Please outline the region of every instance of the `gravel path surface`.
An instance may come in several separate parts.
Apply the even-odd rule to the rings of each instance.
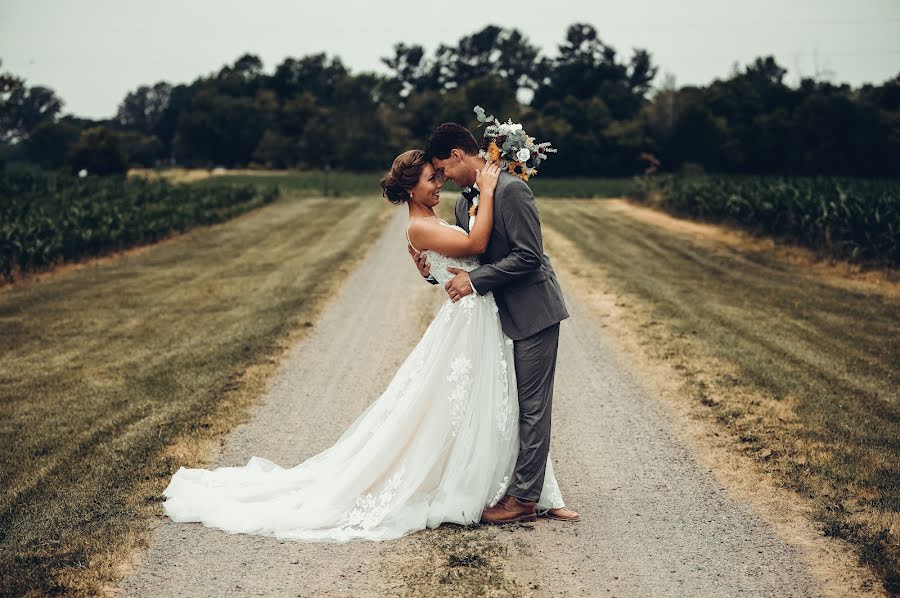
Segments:
[[[405,248],[405,215],[399,212],[353,272],[308,337],[293,348],[284,359],[252,420],[234,429],[219,454],[212,459],[212,467],[244,465],[252,455],[263,456],[285,467],[296,464],[332,445],[364,409],[380,395],[421,334],[430,316],[438,309],[443,297],[417,274]],[[389,543],[307,544],[223,532],[192,523],[179,525],[162,515],[156,524],[150,549],[139,558],[135,572],[120,587],[125,596],[200,596],[247,595],[304,596],[377,594],[391,584],[379,582],[376,567],[391,559],[396,546]]]
[[[702,468],[670,431],[670,413],[641,387],[625,363],[621,363],[599,321],[582,309],[576,296],[566,293],[573,318],[563,323],[553,416],[553,450],[557,476],[568,504],[582,512],[583,522],[571,524],[541,520],[532,526],[467,531],[505,543],[509,550],[501,565],[521,594],[543,596],[734,595],[763,596],[817,596],[826,593],[810,576],[797,550],[778,538],[772,528],[745,504],[730,500],[709,471]],[[379,396],[445,297],[441,290],[421,282],[405,251],[405,214],[398,213],[325,311],[312,334],[288,353],[251,421],[233,430],[212,465],[242,465],[255,454],[285,466],[296,464],[331,445],[366,406]],[[151,547],[137,559],[133,573],[121,583],[118,594],[133,596],[220,596],[224,594],[294,596],[369,596],[418,594],[396,573],[423,551],[423,536],[446,533],[441,528],[385,543],[305,544],[221,532],[195,524],[175,524],[163,516],[155,522]]]
[[[561,334],[553,412],[553,451],[557,477],[568,505],[582,513],[583,520],[576,524],[541,522],[510,561],[518,579],[528,584],[536,596],[604,595],[609,596],[820,596],[826,593],[809,574],[799,552],[779,538],[769,525],[752,512],[751,506],[731,500],[709,470],[702,468],[671,431],[670,413],[647,393],[620,358],[600,326],[573,298],[569,299],[571,318]]]

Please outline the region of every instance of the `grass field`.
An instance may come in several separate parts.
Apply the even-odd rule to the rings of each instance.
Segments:
[[[338,196],[380,194],[379,181],[383,172],[360,173],[333,171],[262,171],[242,170],[228,171],[221,175],[212,175],[211,171],[174,169],[158,171],[134,169],[131,176],[164,177],[174,181],[191,181],[203,184],[214,184],[228,181],[237,184],[251,183],[279,185],[283,189],[312,196]],[[604,197],[622,197],[632,192],[634,184],[632,178],[573,178],[559,179],[535,177],[528,182],[537,197],[554,198],[566,197],[579,198]],[[444,202],[454,201],[458,188],[449,181],[445,186]]]
[[[200,228],[162,243],[0,289],[0,482],[7,491],[0,497],[0,594],[94,593],[119,575],[122,557],[146,541],[144,521],[155,512],[161,491],[179,465],[200,465],[210,446],[242,419],[273,370],[280,351],[312,325],[324,300],[365,246],[394,211],[376,196],[378,174],[328,174],[329,198],[322,198],[325,173],[233,173],[209,178],[203,170],[177,174],[201,186],[237,183],[278,184],[282,199],[222,224]],[[630,180],[532,180],[545,227],[567,241],[570,252],[557,257],[595,286],[606,285],[634,305],[644,349],[681,372],[699,413],[734,433],[743,451],[755,457],[761,468],[814,504],[828,534],[849,539],[895,591],[900,590],[898,534],[900,527],[900,408],[896,394],[900,372],[900,296],[826,281],[810,268],[776,258],[771,251],[706,240],[688,230],[673,230],[637,216],[620,201],[562,199],[558,196],[623,196]],[[438,213],[452,222],[453,191],[448,189]]]
[[[848,539],[859,548],[860,558],[879,573],[890,591],[900,591],[900,405],[897,390],[900,383],[900,295],[894,286],[879,290],[827,280],[802,263],[793,264],[775,257],[770,249],[747,247],[703,238],[689,228],[677,231],[636,215],[651,211],[619,201],[554,200],[539,203],[543,223],[572,246],[551,248],[563,253],[557,259],[585,277],[590,288],[608,288],[634,309],[636,335],[653,358],[670,363],[687,384],[698,413],[733,432],[743,452],[752,455],[766,472],[813,504],[827,534]]]
[[[0,486],[0,595],[75,593],[94,594],[117,576],[124,556],[146,542],[146,520],[153,515],[167,480],[179,465],[199,465],[213,442],[244,417],[244,409],[258,396],[281,351],[312,325],[323,302],[392,213],[385,201],[374,198],[306,199],[289,191],[274,203],[225,223],[197,229],[181,236],[113,258],[0,289]]]

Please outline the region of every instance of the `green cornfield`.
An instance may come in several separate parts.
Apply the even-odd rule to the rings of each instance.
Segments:
[[[840,258],[893,266],[900,265],[900,180],[884,179],[861,179],[841,177],[792,177],[729,175],[709,175],[695,176],[662,175],[636,178],[633,195],[636,199],[653,203],[676,214],[712,221],[724,221],[738,224],[753,233],[770,235],[802,244]]]
[[[10,282],[16,275],[55,264],[153,242],[198,225],[218,222],[274,200],[279,194],[278,187],[253,185],[183,185],[137,178],[101,177],[80,178],[69,175],[36,171],[0,172],[0,276]]]

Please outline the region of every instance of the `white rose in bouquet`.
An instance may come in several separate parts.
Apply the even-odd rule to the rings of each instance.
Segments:
[[[531,155],[530,151],[526,148],[521,148],[516,155],[517,160],[523,163],[530,159]]]

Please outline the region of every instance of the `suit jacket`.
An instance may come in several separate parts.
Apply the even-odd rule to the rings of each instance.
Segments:
[[[504,333],[513,340],[524,339],[568,317],[563,294],[548,256],[544,253],[540,221],[533,193],[527,183],[506,171],[502,171],[495,190],[493,211],[494,223],[486,250],[479,258],[481,266],[468,274],[477,293],[482,294],[493,291]],[[461,193],[456,205],[456,224],[468,232],[470,203]]]

